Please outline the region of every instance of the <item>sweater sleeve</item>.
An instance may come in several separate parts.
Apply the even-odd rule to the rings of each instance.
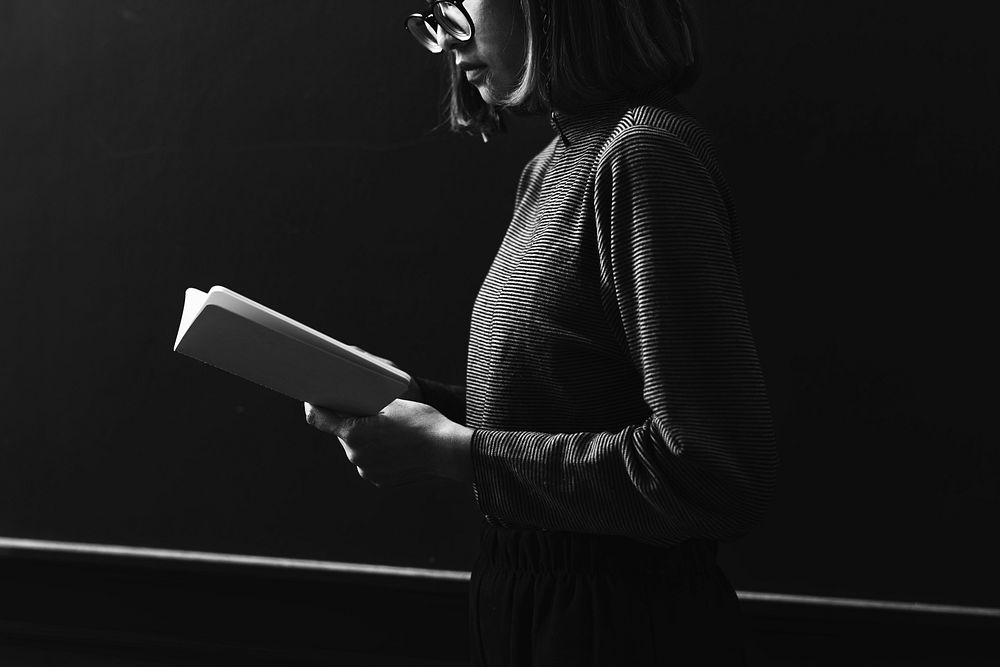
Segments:
[[[718,184],[685,143],[665,130],[635,127],[615,137],[601,153],[595,177],[594,206],[603,303],[641,380],[648,418],[612,432],[548,433],[475,429],[472,444],[475,497],[482,511],[503,524],[557,530],[624,535],[652,543],[673,544],[688,538],[732,539],[745,533],[761,515],[772,493],[777,463],[770,410],[745,307],[726,209]]]

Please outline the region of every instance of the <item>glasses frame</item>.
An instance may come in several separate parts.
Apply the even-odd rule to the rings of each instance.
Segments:
[[[463,0],[435,0],[425,13],[414,13],[407,16],[404,22],[404,29],[411,34],[420,45],[432,53],[442,53],[445,49],[438,44],[436,48],[432,48],[429,44],[424,42],[410,30],[410,22],[414,19],[419,19],[429,28],[434,28],[433,33],[436,34],[436,29],[439,25],[449,35],[460,42],[469,42],[475,35],[475,25],[464,5]],[[438,7],[443,4],[452,5],[461,11],[470,28],[468,37],[462,37],[449,30],[439,19],[436,14]]]

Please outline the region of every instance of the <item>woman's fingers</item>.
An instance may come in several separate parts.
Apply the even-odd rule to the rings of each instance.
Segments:
[[[356,469],[360,478],[368,482],[377,488],[392,487],[400,487],[420,483],[424,483],[434,480],[436,476],[424,471],[420,471],[403,473],[385,474],[379,474],[356,464]]]
[[[316,407],[306,401],[304,408],[306,422],[321,431],[334,435],[342,439],[348,439],[350,432],[360,418],[335,412],[322,408]]]
[[[397,400],[384,408],[378,415],[364,416],[345,415],[304,403],[305,420],[318,430],[337,437],[350,463],[356,467],[360,477],[377,486],[399,486],[431,479],[438,475],[438,465],[442,459],[440,442],[446,418],[431,407],[421,403],[404,400]]]

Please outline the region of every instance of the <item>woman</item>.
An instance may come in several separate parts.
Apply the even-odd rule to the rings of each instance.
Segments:
[[[617,665],[742,664],[737,599],[715,562],[715,543],[740,536],[760,517],[773,488],[776,460],[770,413],[740,285],[738,236],[730,196],[707,135],[673,97],[696,79],[698,60],[691,15],[679,0],[470,0],[429,3],[426,13],[409,17],[407,28],[428,50],[445,54],[451,71],[451,127],[488,136],[500,128],[500,110],[550,111],[555,137],[521,173],[512,222],[474,305],[465,391],[421,379],[376,417],[353,418],[306,406],[307,421],[338,438],[361,475],[377,485],[402,483],[434,475],[470,482],[484,518],[480,555],[472,571],[470,611],[474,665]]]

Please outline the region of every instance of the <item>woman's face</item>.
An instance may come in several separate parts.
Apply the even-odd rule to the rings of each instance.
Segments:
[[[476,87],[485,102],[495,104],[512,91],[517,81],[525,59],[525,40],[519,0],[467,0],[463,3],[475,27],[474,38],[466,42],[459,42],[438,27],[438,40],[446,50],[446,56],[452,58],[470,84]]]

